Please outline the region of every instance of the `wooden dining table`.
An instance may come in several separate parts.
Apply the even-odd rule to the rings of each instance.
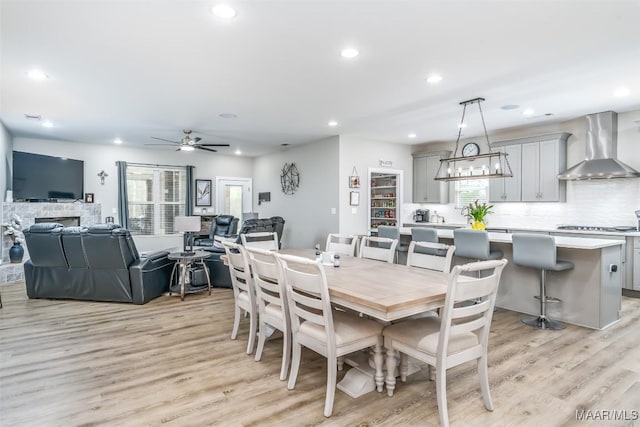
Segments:
[[[345,256],[341,258],[340,266],[325,265],[325,270],[331,303],[343,307],[353,310],[386,323],[429,311],[443,306],[446,294],[448,274],[420,268],[354,257]],[[353,367],[338,384],[338,388],[354,398],[372,391],[374,387],[379,392],[383,392],[384,382],[384,358],[382,345],[376,345],[373,349],[373,370],[369,365],[368,355],[361,354],[346,358],[345,362]],[[285,249],[281,253],[316,259],[315,249]]]
[[[447,287],[448,275],[440,272],[398,264],[394,264],[355,257],[343,256],[339,267],[325,265],[331,303],[354,310],[379,320],[389,322],[429,311],[443,306]],[[315,259],[315,249],[284,249],[281,253]]]
[[[415,267],[347,256],[342,256],[339,268],[325,264],[326,274],[330,299],[332,304],[349,309],[386,323],[433,310],[443,306],[446,294],[448,275],[444,273]],[[367,361],[361,360],[355,361],[345,360],[345,363],[358,368],[347,373],[338,388],[353,397],[357,397],[367,392],[366,385],[362,385],[364,379],[355,377],[362,375],[373,377],[377,391],[382,393],[384,384],[383,345],[376,345],[373,349],[374,372],[370,372]],[[313,249],[282,249],[280,253],[315,259],[317,252]],[[220,257],[227,264],[226,254]]]

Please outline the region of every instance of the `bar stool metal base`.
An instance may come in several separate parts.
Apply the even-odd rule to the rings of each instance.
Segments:
[[[522,323],[535,328],[541,329],[560,330],[565,328],[566,326],[564,323],[550,319],[545,316],[536,317],[521,319]]]

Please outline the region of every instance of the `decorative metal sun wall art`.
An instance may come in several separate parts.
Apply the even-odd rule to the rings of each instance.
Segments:
[[[282,169],[280,178],[282,190],[284,194],[294,194],[299,186],[300,177],[299,172],[294,162],[285,164]]]

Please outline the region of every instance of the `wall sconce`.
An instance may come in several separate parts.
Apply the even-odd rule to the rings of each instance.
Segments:
[[[109,176],[108,175],[104,170],[101,170],[97,175],[99,178],[100,176],[101,184],[102,185],[106,184],[105,183],[105,178]]]

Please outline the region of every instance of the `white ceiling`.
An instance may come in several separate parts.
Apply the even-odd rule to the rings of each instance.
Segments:
[[[257,155],[277,149],[283,143],[298,144],[337,134],[401,143],[417,143],[455,139],[462,110],[458,102],[481,96],[488,130],[492,131],[553,120],[564,120],[609,109],[622,112],[640,108],[640,1],[587,0],[527,1],[516,0],[370,1],[349,0],[229,1],[239,13],[230,23],[214,18],[209,9],[216,1],[95,1],[1,0],[1,96],[0,118],[14,136],[109,144],[118,136],[128,145],[153,144],[152,136],[179,141],[182,128],[190,128],[206,142],[232,144],[219,152],[231,155],[238,147],[246,155]],[[482,132],[475,104],[465,136],[474,136]],[[26,72],[34,67],[44,70],[51,78],[38,82],[27,78]],[[361,54],[351,61],[340,57],[340,51],[348,46],[355,46]],[[24,114],[40,115],[55,125],[46,130],[38,122],[25,119]],[[445,78],[437,85],[426,84],[426,77],[435,71]],[[623,85],[632,92],[624,98],[613,97],[613,91]],[[521,115],[525,106],[537,110],[531,119]],[[508,103],[522,106],[508,112],[499,108]],[[221,112],[238,114],[236,119],[220,118]],[[330,118],[340,122],[336,128],[326,126]]]

